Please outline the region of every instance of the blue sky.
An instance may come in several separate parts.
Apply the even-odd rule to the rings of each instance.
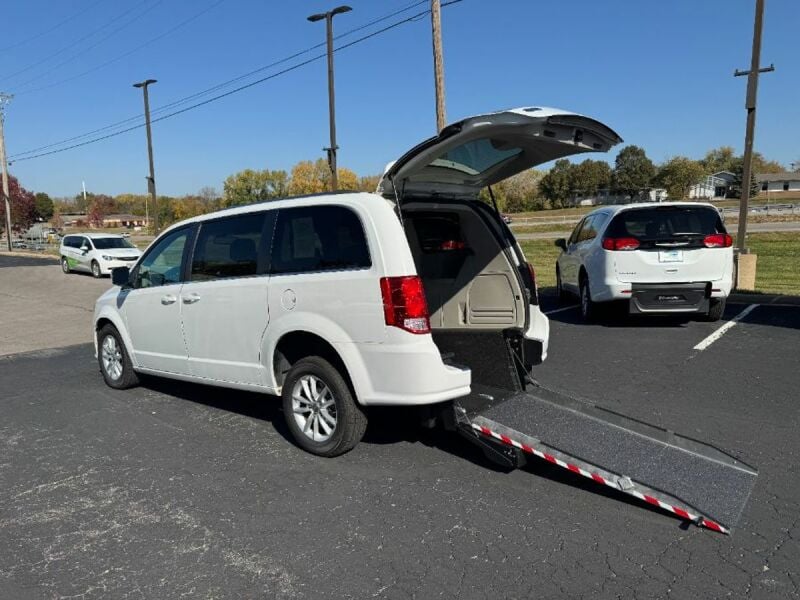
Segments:
[[[641,145],[656,162],[678,154],[699,158],[708,148],[724,145],[743,148],[745,78],[733,78],[733,70],[749,66],[754,0],[560,0],[466,0],[442,9],[448,120],[507,107],[541,105],[575,110],[608,123],[629,143]],[[7,110],[6,135],[9,156],[141,114],[142,97],[130,84],[149,77],[160,80],[150,89],[153,109],[240,75],[325,40],[323,23],[307,23],[305,16],[334,7],[332,1],[204,0],[30,0],[4,3],[0,55],[0,90],[17,93]],[[157,185],[160,194],[181,195],[210,185],[220,190],[225,176],[245,168],[289,169],[298,160],[320,157],[328,142],[325,62],[320,60],[240,93],[153,125]],[[380,173],[386,163],[435,131],[430,25],[426,16],[336,54],[337,119],[341,164],[363,174]],[[777,70],[761,78],[756,150],[785,164],[800,158],[800,1],[768,0],[766,10],[762,63],[774,62]],[[34,160],[15,162],[10,169],[26,188],[56,196],[75,195],[84,179],[89,190],[111,194],[146,192],[147,157],[143,128],[102,142]],[[413,0],[349,0],[354,12],[335,17],[338,34],[411,4]],[[127,53],[112,64],[81,77],[75,76]],[[133,53],[137,45],[164,36]],[[72,16],[66,25],[47,31]]]

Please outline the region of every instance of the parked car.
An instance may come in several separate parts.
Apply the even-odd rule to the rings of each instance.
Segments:
[[[315,454],[334,457],[357,445],[366,428],[365,407],[376,405],[421,406],[439,405],[470,393],[473,369],[505,360],[505,374],[518,369],[522,386],[532,367],[546,358],[550,323],[539,308],[534,273],[501,216],[478,198],[480,190],[525,169],[569,154],[607,149],[621,140],[612,130],[592,119],[552,109],[526,108],[470,118],[450,126],[388,166],[377,194],[357,193],[321,194],[232,208],[182,221],[161,233],[134,267],[113,270],[113,286],[95,305],[96,348],[101,374],[112,389],[134,386],[140,373],[281,395],[288,427],[298,445]],[[502,369],[490,373],[503,378]]]
[[[96,278],[110,274],[113,269],[124,266],[132,266],[141,255],[141,251],[128,240],[119,235],[99,233],[68,234],[62,238],[60,248],[60,259],[63,272],[80,271],[90,272]]]
[[[569,238],[555,241],[562,251],[557,260],[556,275],[558,293],[561,298],[570,293],[579,296],[582,316],[588,320],[595,315],[597,304],[619,300],[627,301],[631,313],[699,313],[714,321],[721,319],[733,282],[733,257],[732,238],[727,232],[718,211],[711,204],[694,203],[650,203],[603,207],[589,213],[577,225]]]

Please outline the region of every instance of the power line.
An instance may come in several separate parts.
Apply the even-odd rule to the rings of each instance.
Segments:
[[[56,30],[86,13],[90,10],[104,1],[105,0],[97,0],[90,4],[82,10],[65,19],[45,30],[35,35],[30,36],[10,45],[0,49],[0,53],[16,48],[41,38]]]
[[[211,103],[303,67],[322,58],[327,58],[327,53],[317,55],[272,74],[197,103],[151,120],[153,123],[167,119]],[[96,138],[62,148],[25,157],[16,159],[15,162],[29,160],[63,152],[95,143],[141,128],[145,125],[141,123],[136,125]],[[416,14],[382,28],[336,48],[334,53],[353,46],[402,25],[416,20],[431,12],[427,9]],[[442,7],[462,1],[460,0],[451,0],[451,2],[442,4]]]
[[[154,116],[175,107],[222,89],[254,75],[299,57],[325,45],[325,42],[315,45],[226,81],[201,91],[179,99],[152,110]],[[140,119],[144,116],[140,114],[106,126],[75,136],[15,154],[11,159],[24,160],[20,157],[75,141],[125,125]],[[412,9],[422,4],[427,4],[429,0],[420,0],[335,36],[337,40],[344,38]],[[118,132],[125,133],[142,125],[134,127]],[[419,15],[413,15],[410,19],[419,18]],[[423,11],[420,15],[425,15],[429,11]],[[450,2],[442,5],[445,6],[455,2]],[[106,135],[99,139],[107,139]]]
[[[94,67],[76,75],[38,87],[22,91],[17,91],[15,95],[24,95],[37,92],[70,82],[85,76],[112,64],[135,53],[157,41],[158,41],[180,29],[220,5],[227,0],[218,0],[218,1],[174,26],[161,34],[126,52],[104,62]],[[22,86],[27,85],[23,82]]]
[[[47,56],[15,72],[0,79],[0,81],[5,81],[30,70],[52,59],[60,56],[66,51],[80,44],[137,9],[152,0],[144,0],[110,20],[100,27],[85,35],[74,42]],[[89,47],[90,49],[138,19],[151,10],[163,2],[163,0],[156,0],[155,4],[148,7],[141,13],[135,16],[98,42]],[[86,52],[83,51],[58,65],[59,66]],[[37,78],[19,84],[24,85]],[[52,69],[44,74],[51,72]]]

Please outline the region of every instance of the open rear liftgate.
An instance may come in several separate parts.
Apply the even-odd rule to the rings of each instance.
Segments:
[[[453,402],[454,414],[450,426],[474,443],[478,444],[490,459],[510,467],[521,467],[529,456],[534,456],[663,509],[700,526],[728,534],[740,517],[756,480],[757,470],[712,446],[607,410],[531,383],[524,385],[512,376],[503,387],[487,386],[474,381],[472,394]],[[497,355],[489,349],[500,341],[490,342],[483,334],[477,345],[479,349],[473,360],[459,352],[452,352],[454,362],[477,361],[479,373],[486,368],[487,357]],[[497,334],[505,348],[506,366],[495,363],[491,376],[497,384],[497,373],[514,373],[517,358],[507,335]],[[459,334],[459,339],[438,339],[436,344],[464,352],[468,334]]]

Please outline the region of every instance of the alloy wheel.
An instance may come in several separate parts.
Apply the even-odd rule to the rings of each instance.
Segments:
[[[292,410],[295,421],[299,428],[306,437],[315,442],[325,442],[332,436],[336,429],[337,421],[337,415],[335,399],[331,390],[318,376],[307,374],[299,378],[292,389]]]
[[[111,335],[107,335],[103,340],[101,347],[101,355],[103,368],[107,376],[114,381],[118,380],[121,376],[123,371],[123,363],[122,354],[115,337]]]

